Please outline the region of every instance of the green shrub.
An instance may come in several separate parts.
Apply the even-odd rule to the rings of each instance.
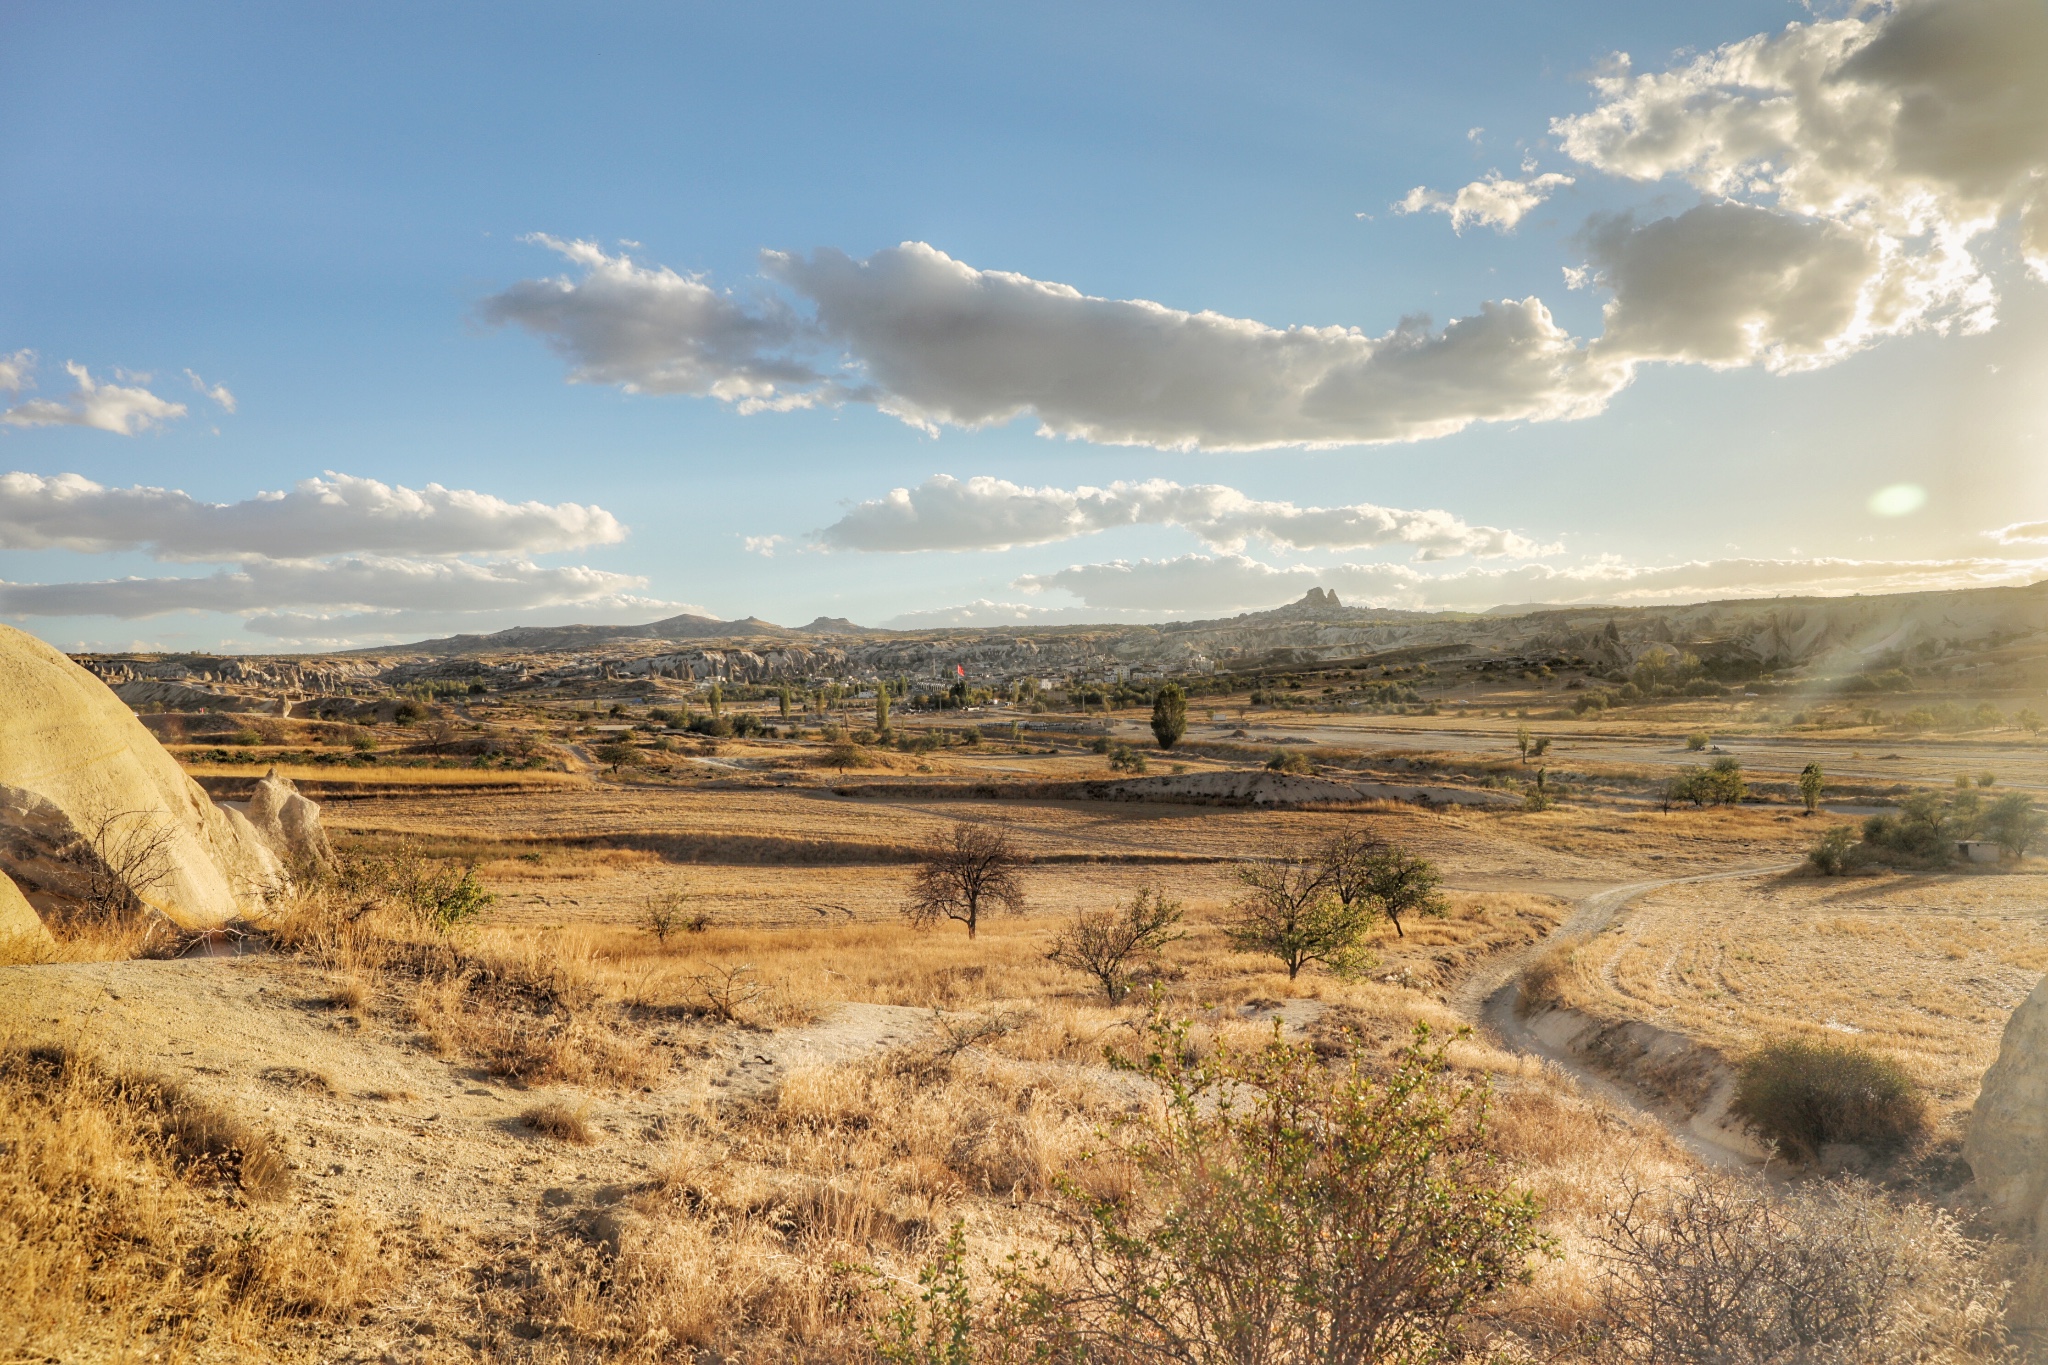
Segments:
[[[1854,828],[1846,825],[1838,825],[1827,829],[1809,850],[1807,856],[1812,866],[1823,875],[1840,875],[1849,869],[1856,838]]]
[[[1265,766],[1268,770],[1299,775],[1311,775],[1314,770],[1306,755],[1298,751],[1276,750]]]
[[[1927,1130],[1926,1107],[1913,1081],[1893,1059],[1853,1044],[1821,1043],[1790,1039],[1766,1044],[1743,1060],[1731,1111],[1796,1158],[1811,1160],[1826,1143],[1852,1143],[1883,1154],[1905,1148]]]
[[[1967,836],[1967,829],[1958,828],[1951,818],[1950,805],[1938,793],[1920,792],[1903,799],[1896,814],[1873,814],[1863,823],[1862,844],[1872,858],[1890,865],[1940,867],[1953,860],[1955,838]]]
[[[1116,744],[1109,753],[1109,766],[1113,771],[1143,774],[1148,770],[1148,764],[1144,755],[1124,744]]]
[[[1178,684],[1168,683],[1161,687],[1155,697],[1151,726],[1160,749],[1169,750],[1185,736],[1187,722],[1187,708],[1185,692]]]
[[[1697,752],[1705,750],[1711,742],[1711,736],[1704,732],[1695,732],[1687,736],[1685,746],[1688,751]]]
[[[1154,1019],[1134,1065],[1163,1091],[1164,1114],[1114,1130],[1105,1163],[1134,1175],[1138,1197],[1097,1194],[1069,1178],[1061,1180],[1070,1280],[1039,1287],[1040,1343],[1067,1351],[1017,1351],[1000,1358],[1194,1362],[1427,1361],[1453,1357],[1499,1293],[1529,1280],[1533,1257],[1548,1249],[1534,1196],[1514,1188],[1485,1139],[1489,1093],[1462,1079],[1424,1028],[1387,1068],[1359,1057],[1328,1067],[1308,1044],[1273,1042],[1256,1051],[1192,1060],[1187,1026]]]
[[[1996,842],[2011,856],[2021,859],[2039,839],[2048,820],[2034,806],[2030,797],[2021,792],[2008,792],[1995,799],[1983,813],[1982,833]]]

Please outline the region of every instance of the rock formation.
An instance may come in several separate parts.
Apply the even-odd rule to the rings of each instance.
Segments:
[[[1997,1059],[1986,1073],[1963,1149],[1979,1190],[1995,1220],[2042,1241],[2048,1227],[2048,1137],[2048,978],[2044,978],[2014,1012],[2006,1027]]]
[[[13,962],[26,958],[33,960],[37,949],[49,942],[49,933],[35,910],[10,878],[0,873],[0,962]]]
[[[289,778],[281,777],[273,767],[257,784],[250,800],[240,810],[271,851],[288,866],[329,863],[333,855],[320,820],[319,806],[299,792]]]
[[[91,907],[112,882],[125,885],[137,901],[185,927],[204,927],[261,914],[265,892],[283,881],[284,866],[249,821],[214,804],[105,684],[53,648],[22,632],[0,625],[0,851],[0,869],[45,919]]]

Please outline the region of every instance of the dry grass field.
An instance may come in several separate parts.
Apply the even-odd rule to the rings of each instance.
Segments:
[[[278,925],[283,957],[90,967],[61,978],[0,977],[0,1009],[25,1023],[0,1044],[15,1095],[5,1136],[35,1179],[7,1190],[4,1214],[62,1243],[68,1263],[0,1244],[0,1277],[39,1307],[5,1321],[13,1351],[65,1348],[98,1359],[139,1341],[183,1359],[665,1359],[699,1349],[770,1359],[857,1359],[890,1283],[909,1284],[945,1229],[962,1221],[977,1266],[1053,1243],[1047,1201],[1111,1123],[1152,1103],[1147,1085],[1104,1067],[1105,1052],[1136,1049],[1147,1002],[1110,1007],[1091,983],[1045,960],[1056,913],[994,920],[977,939],[888,920],[795,927],[716,927],[661,942],[639,928],[596,922],[544,928],[506,919],[449,937],[315,896]],[[1201,912],[1153,971],[1163,1009],[1195,1020],[1193,1046],[1255,1048],[1278,1027],[1333,1054],[1388,1052],[1422,1022],[1451,1037],[1459,1022],[1425,985],[1469,956],[1528,943],[1557,921],[1561,903],[1528,894],[1457,893],[1447,913],[1398,942],[1382,934],[1375,980],[1287,975],[1232,949]],[[1658,1129],[1573,1095],[1555,1076],[1473,1039],[1453,1046],[1455,1065],[1500,1087],[1491,1137],[1512,1179],[1543,1199],[1549,1232],[1580,1251],[1622,1177],[1666,1181],[1683,1165]],[[171,1184],[177,1197],[118,1215],[153,1223],[140,1242],[110,1226],[136,1282],[183,1263],[193,1278],[149,1294],[63,1268],[108,1252],[71,1243],[64,1183],[95,1200]],[[1499,1327],[1564,1342],[1591,1308],[1587,1261],[1566,1255],[1496,1307]],[[182,1147],[124,1098],[141,1089],[240,1125],[220,1168],[189,1177]],[[306,1288],[308,1238],[343,1238],[352,1258],[334,1283]],[[68,1157],[81,1122],[110,1132],[106,1154]],[[240,1261],[219,1262],[224,1231],[253,1229]],[[251,1153],[280,1168],[263,1189],[245,1177]],[[105,1042],[71,1063],[85,1018]],[[35,1067],[56,1066],[67,1087],[53,1102]]]
[[[1229,861],[1308,845],[1344,829],[1365,828],[1435,859],[1455,888],[1562,893],[1615,881],[1795,858],[1812,838],[1810,829],[1777,813],[1727,809],[1673,813],[1559,809],[1538,813],[1420,812],[1411,807],[1270,810],[1145,803],[840,797],[825,789],[606,786],[461,799],[383,795],[328,804],[326,822],[345,840],[415,839],[437,854],[476,860],[510,913],[528,919],[630,920],[647,896],[664,889],[684,889],[724,923],[801,925],[850,908],[859,919],[894,915],[904,871],[921,842],[959,819],[999,824],[1040,864],[1041,910],[1053,914],[1114,900],[1137,881],[1154,880],[1195,901],[1227,895]]]
[[[988,1302],[1006,1257],[1060,1254],[1077,1197],[1148,1199],[1131,1170],[1099,1157],[1113,1134],[1162,1120],[1161,1092],[1111,1059],[1141,1060],[1152,1021],[1185,1020],[1194,1063],[1287,1040],[1324,1064],[1385,1074],[1419,1025],[1448,1045],[1446,1077],[1490,1088],[1482,1141],[1509,1187],[1536,1197],[1546,1249],[1469,1320],[1459,1349],[1519,1360],[1594,1361],[1608,1269],[1600,1239],[1636,1191],[1679,1189],[1699,1168],[1656,1118],[1582,1090],[1566,1073],[1466,1028],[1459,987],[1534,957],[1583,896],[1620,884],[1793,861],[1816,825],[1773,806],[1686,810],[1572,802],[1539,812],[1377,803],[1291,808],[992,797],[971,784],[1105,777],[1105,758],[1068,739],[873,754],[842,770],[825,739],[668,744],[620,774],[593,760],[606,732],[543,717],[562,771],[309,763],[285,773],[329,785],[323,816],[347,869],[282,899],[249,958],[119,961],[193,944],[147,942],[134,926],[68,933],[42,964],[0,971],[0,1299],[1,1360],[862,1361],[882,1359],[876,1338],[959,1226],[976,1303]],[[1952,1126],[2048,936],[2023,908],[2033,877],[1726,881],[1654,892],[1570,963],[1573,1001],[1738,1049],[1763,1031],[1852,1029],[1907,1058]],[[1371,927],[1358,971],[1288,973],[1226,933],[1242,867],[1363,831],[1431,860],[1444,877],[1445,914]],[[901,914],[921,848],[960,824],[1001,829],[1025,856],[1026,911],[922,930]],[[1048,957],[1058,934],[1148,888],[1182,904],[1181,937],[1137,963],[1135,992],[1122,1002]],[[436,929],[360,870],[405,862],[472,873],[493,901],[475,917]],[[1919,1358],[1977,1360],[1983,1342],[1958,1328]],[[197,775],[248,778],[250,764],[205,762]],[[1192,771],[1253,761],[1176,755]],[[1963,1284],[1978,1251],[1948,1264]]]
[[[1955,1142],[2010,1014],[2048,967],[2048,873],[2031,863],[2023,870],[1820,878],[1803,872],[1667,887],[1637,899],[1610,930],[1564,954],[1547,988],[1551,998],[1599,1017],[1641,1020],[1682,1033],[1732,1058],[1772,1039],[1854,1040],[1897,1057],[1925,1089],[1937,1112],[1937,1137]]]

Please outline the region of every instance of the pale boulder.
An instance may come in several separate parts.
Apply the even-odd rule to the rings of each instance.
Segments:
[[[267,894],[284,882],[284,866],[249,823],[215,805],[106,685],[41,640],[0,625],[0,868],[45,917],[81,905],[86,893],[83,850],[99,845],[118,866],[125,851],[152,846],[151,866],[162,871],[133,888],[140,900],[183,927],[199,928],[261,915]]]
[[[280,775],[273,769],[257,783],[250,799],[240,810],[271,851],[288,865],[306,864],[327,865],[333,856],[320,819],[319,805],[300,793],[290,779]]]
[[[1994,1219],[2022,1233],[2048,1233],[2044,1206],[2048,1206],[2048,977],[2043,980],[2017,1008],[2006,1025],[1997,1059],[1985,1074],[1963,1149],[1979,1191]]]

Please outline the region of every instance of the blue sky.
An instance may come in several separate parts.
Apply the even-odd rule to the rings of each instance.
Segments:
[[[1330,586],[1348,601],[1475,608],[1516,601],[1630,601],[2031,581],[2048,573],[2048,302],[2028,263],[2048,254],[2048,33],[2031,0],[1917,0],[1896,11],[1812,12],[1795,4],[783,6],[6,6],[0,17],[0,362],[0,616],[67,647],[314,649],[532,622],[648,619],[685,609],[800,623],[823,613],[883,624],[1223,615]],[[1829,138],[1842,115],[1885,153],[1863,163]],[[1818,108],[1785,94],[1800,73],[1822,75]]]

